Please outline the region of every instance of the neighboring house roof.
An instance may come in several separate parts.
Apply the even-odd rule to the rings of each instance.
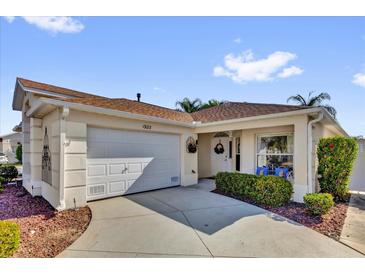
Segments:
[[[116,110],[138,114],[152,116],[176,121],[187,122],[193,122],[193,119],[190,114],[167,108],[159,106],[127,99],[121,98],[116,99],[106,98],[62,98],[61,100],[68,102],[75,103],[84,104],[104,108]]]
[[[68,96],[80,98],[90,97],[105,98],[105,97],[100,96],[88,93],[78,91],[69,89],[44,83],[34,81],[18,77],[17,79],[23,87],[33,89],[51,92],[52,93],[56,93]]]
[[[14,126],[12,130],[15,132],[22,132],[22,120],[18,125]]]
[[[16,137],[22,136],[22,133],[20,132],[11,132],[13,133],[3,134],[5,135],[0,135],[0,138],[4,139],[2,140],[6,139],[10,139]]]
[[[198,122],[205,123],[257,116],[280,113],[306,109],[307,107],[288,105],[272,104],[266,104],[239,102],[226,102],[220,105],[211,108],[198,111],[191,114],[155,105],[122,98],[108,98],[51,85],[21,78],[17,78],[17,81],[25,88],[32,92],[32,89],[39,92],[43,91],[50,92],[59,100],[67,102],[80,104],[115,110],[166,119],[174,121],[185,122]],[[66,96],[57,96],[57,94],[64,95]]]
[[[293,111],[308,108],[308,107],[288,105],[274,104],[248,103],[246,102],[227,102],[211,108],[205,109],[192,113],[191,115],[195,121],[200,121],[203,123],[221,121],[233,119],[250,117],[264,115]]]

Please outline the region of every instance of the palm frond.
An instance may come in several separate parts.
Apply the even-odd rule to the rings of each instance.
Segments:
[[[326,100],[331,100],[331,98],[329,94],[325,92],[323,92],[318,95],[313,97],[310,97],[308,103],[309,106],[320,106],[323,101]]]
[[[294,96],[290,96],[287,100],[287,102],[293,101],[299,104],[299,105],[306,106],[307,104],[306,100],[299,94],[298,94]]]
[[[329,105],[323,105],[325,106],[321,106],[326,109],[333,118],[336,119],[337,112],[335,108]]]

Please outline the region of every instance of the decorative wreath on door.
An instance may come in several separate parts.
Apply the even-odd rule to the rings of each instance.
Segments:
[[[187,141],[186,142],[186,148],[188,153],[196,153],[197,149],[197,141],[192,137],[188,137]]]
[[[215,146],[214,150],[216,154],[223,154],[224,152],[224,148],[221,142],[219,140],[219,143]]]

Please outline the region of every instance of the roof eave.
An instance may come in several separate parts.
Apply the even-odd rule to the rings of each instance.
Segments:
[[[177,121],[148,115],[138,114],[122,111],[110,109],[89,105],[77,103],[67,102],[55,99],[47,98],[42,97],[37,100],[32,107],[32,108],[27,111],[27,116],[31,116],[39,110],[43,106],[49,104],[59,107],[66,107],[72,109],[88,112],[98,113],[101,114],[120,117],[139,120],[159,123],[185,127],[192,128],[196,127],[196,122],[189,122]]]
[[[21,111],[22,109],[23,103],[23,99],[25,94],[25,90],[22,87],[18,79],[17,79],[15,84],[13,96],[12,106],[13,110]]]
[[[292,111],[288,111],[270,114],[261,115],[253,116],[242,118],[238,118],[226,120],[212,122],[202,123],[198,126],[201,127],[206,127],[220,125],[227,123],[231,123],[244,122],[248,121],[264,119],[277,118],[288,116],[292,116],[299,115],[314,113],[321,111],[321,108],[309,108],[305,109],[301,109]]]
[[[347,137],[351,137],[350,136],[342,127],[339,123],[325,108],[321,107],[320,108],[324,115],[326,119],[330,121],[334,126],[337,130],[337,131]]]

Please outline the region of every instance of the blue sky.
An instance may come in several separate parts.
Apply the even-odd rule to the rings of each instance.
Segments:
[[[17,76],[111,97],[135,98],[136,92],[141,92],[143,101],[173,108],[176,101],[184,97],[238,101],[276,103],[285,103],[288,97],[297,93],[306,94],[311,90],[328,92],[332,97],[331,104],[337,109],[339,123],[352,135],[365,135],[365,17],[349,17],[104,17],[42,18],[4,18],[0,18],[0,81],[1,95],[0,99],[1,115],[0,134],[10,132],[12,127],[20,121],[21,114],[11,110],[12,94]]]

